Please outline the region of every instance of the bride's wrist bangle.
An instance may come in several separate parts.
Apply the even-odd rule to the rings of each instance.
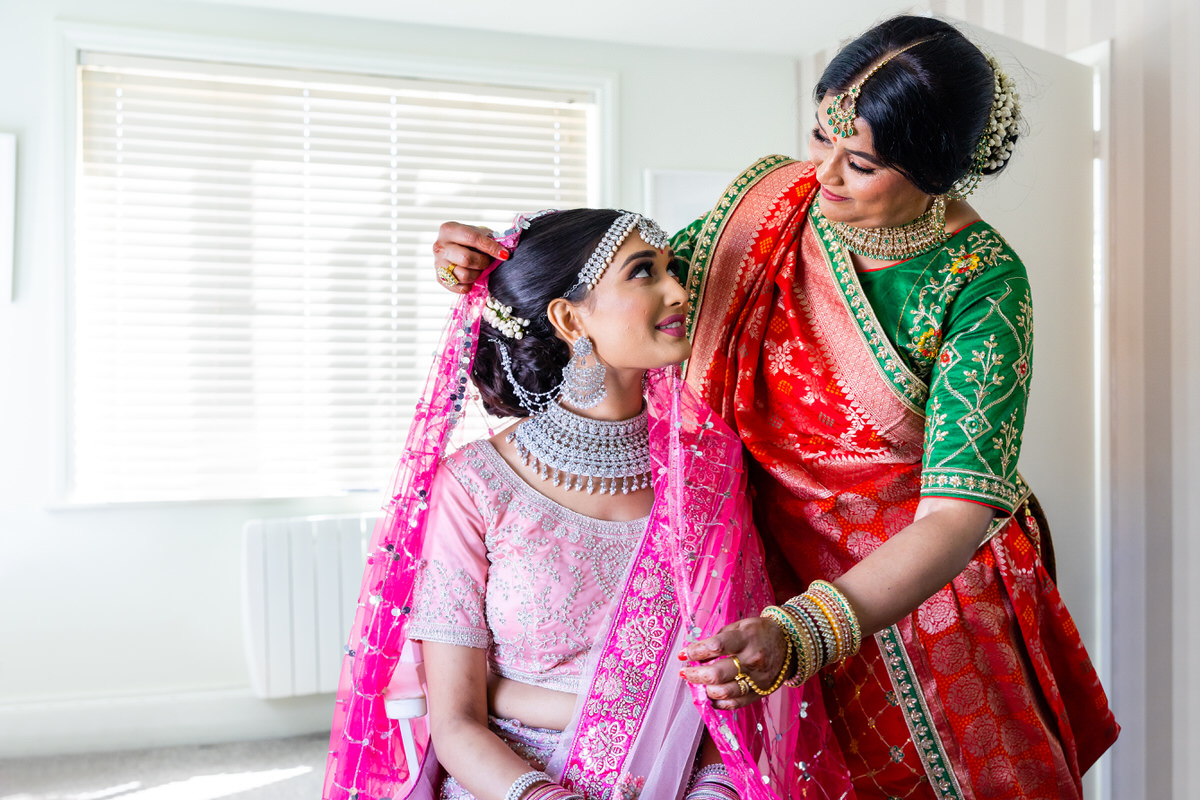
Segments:
[[[519,776],[512,784],[509,788],[505,796],[505,800],[522,800],[523,797],[531,788],[540,783],[553,783],[552,779],[548,774],[543,771],[529,771]]]
[[[685,800],[739,800],[737,791],[723,764],[714,764],[702,768],[695,772],[685,796]]]
[[[583,800],[581,795],[556,783],[544,783],[536,785],[522,800]]]

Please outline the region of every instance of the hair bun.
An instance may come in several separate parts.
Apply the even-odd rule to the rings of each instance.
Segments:
[[[983,176],[999,172],[1011,157],[1019,134],[1020,116],[1019,96],[1016,90],[1016,84],[1004,70],[994,56],[985,53],[984,57],[993,73],[992,101],[988,118],[975,147],[970,166],[964,175],[957,179],[948,194],[953,199],[961,199],[970,195],[979,185]]]
[[[979,166],[986,173],[998,171],[1012,155],[1015,142],[1018,137],[1020,117],[1019,95],[1016,90],[1016,83],[1004,70],[996,58],[991,55],[984,55],[995,75],[993,94],[992,112],[982,137],[979,157],[980,161]]]

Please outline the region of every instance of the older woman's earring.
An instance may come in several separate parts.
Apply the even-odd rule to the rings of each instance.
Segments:
[[[605,368],[597,359],[594,366],[587,366],[588,356],[594,356],[593,344],[588,337],[582,336],[575,341],[572,348],[572,358],[563,370],[562,399],[574,407],[581,409],[592,409],[607,397],[605,382]]]

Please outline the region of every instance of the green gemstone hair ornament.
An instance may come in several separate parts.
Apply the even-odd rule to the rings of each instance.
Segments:
[[[880,61],[857,82],[846,91],[835,95],[827,109],[827,118],[829,126],[834,134],[842,138],[848,138],[856,133],[853,122],[857,115],[856,105],[864,84],[881,68],[898,55],[918,45],[931,40],[927,38],[918,41],[890,54]]]

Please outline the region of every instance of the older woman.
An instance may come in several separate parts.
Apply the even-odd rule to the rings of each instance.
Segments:
[[[749,474],[774,592],[783,603],[688,646],[686,675],[722,709],[746,705],[783,676],[791,686],[817,674],[859,797],[1080,797],[1081,776],[1119,732],[1087,654],[1043,562],[1035,504],[1016,470],[1031,374],[1032,312],[1024,266],[1002,237],[963,200],[983,177],[1003,170],[1017,137],[1018,105],[1010,78],[951,25],[928,18],[898,17],[869,30],[834,57],[817,85],[810,163],[769,156],[737,178],[713,211],[674,238],[676,251],[689,258],[693,349],[687,380],[737,430],[753,460]],[[468,283],[485,259],[470,228],[448,225],[435,248],[439,265],[456,264],[456,279]]]

